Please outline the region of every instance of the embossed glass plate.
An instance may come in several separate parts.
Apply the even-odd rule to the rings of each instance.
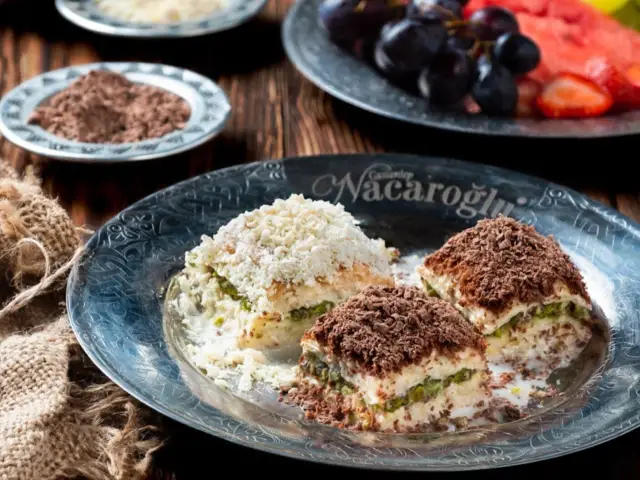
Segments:
[[[231,107],[224,91],[210,79],[191,71],[172,66],[135,62],[105,62],[67,67],[42,74],[24,82],[7,93],[0,101],[0,133],[9,141],[36,154],[61,160],[80,162],[103,163],[149,160],[177,154],[194,148],[212,139],[223,129],[230,115]],[[94,70],[104,70],[122,74],[133,82],[156,86],[181,97],[187,102],[191,110],[191,115],[184,128],[160,137],[133,143],[111,144],[76,142],[57,136],[36,125],[29,124],[29,118],[34,110],[49,98],[67,87],[79,77]]]
[[[132,22],[109,16],[100,9],[94,0],[56,0],[55,5],[62,16],[81,27],[91,31],[112,36],[146,38],[167,38],[192,37],[215,33],[230,29],[248,21],[260,12],[266,4],[266,0],[227,0],[224,7],[196,20],[178,22],[163,24],[149,22],[145,23]]]
[[[370,66],[331,43],[318,22],[317,9],[322,0],[298,0],[289,10],[283,26],[283,42],[288,56],[295,66],[306,78],[331,95],[345,102],[379,115],[419,125],[475,134],[511,136],[571,138],[586,138],[631,135],[640,133],[640,110],[598,118],[572,120],[546,119],[523,119],[493,118],[482,115],[428,111],[427,104],[424,100],[393,85]]]
[[[490,468],[534,462],[588,448],[628,432],[640,424],[640,226],[615,211],[572,190],[531,177],[498,168],[445,159],[388,154],[322,156],[242,165],[211,172],[168,188],[137,202],[107,223],[88,241],[88,250],[69,278],[68,301],[71,323],[79,341],[96,364],[121,387],[156,410],[183,423],[232,442],[291,457],[340,465],[413,470],[466,470]],[[533,225],[544,234],[554,234],[582,271],[604,326],[601,340],[575,369],[576,374],[556,402],[531,417],[489,429],[450,434],[400,435],[347,432],[305,421],[299,410],[278,403],[275,393],[261,387],[244,396],[221,390],[189,363],[183,352],[179,323],[163,312],[165,289],[171,277],[183,267],[184,252],[198,244],[202,234],[213,234],[234,216],[293,193],[344,204],[371,236],[381,236],[405,254],[439,248],[447,237],[476,223],[480,218],[506,214]]]

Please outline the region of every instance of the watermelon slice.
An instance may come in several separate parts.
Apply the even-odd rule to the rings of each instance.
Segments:
[[[585,64],[591,54],[575,42],[580,33],[579,27],[567,24],[556,18],[537,17],[526,14],[518,14],[516,17],[520,25],[522,33],[530,37],[539,47],[542,53],[540,65],[528,76],[541,83],[545,83],[560,72],[567,72],[581,74]]]
[[[465,15],[469,15],[477,9],[492,5],[503,6],[516,14],[522,33],[530,37],[541,48],[542,58],[540,65],[530,76],[541,83],[547,81],[553,76],[561,72],[567,72],[579,75],[584,74],[584,64],[591,56],[605,56],[621,70],[627,70],[630,66],[640,64],[640,33],[623,25],[581,0],[471,0],[465,11]]]

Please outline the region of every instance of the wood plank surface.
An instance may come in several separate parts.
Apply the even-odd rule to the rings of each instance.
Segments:
[[[640,221],[640,187],[623,162],[638,144],[638,137],[603,140],[556,140],[516,139],[470,136],[406,125],[369,114],[330,97],[300,75],[285,56],[280,37],[280,24],[293,0],[271,0],[258,18],[233,30],[208,37],[170,41],[121,39],[92,34],[68,23],[57,14],[52,1],[14,0],[0,7],[0,94],[36,75],[56,68],[98,61],[135,60],[170,64],[192,69],[217,81],[227,94],[234,109],[229,124],[221,136],[191,152],[151,162],[103,166],[63,163],[35,157],[0,139],[0,154],[20,170],[30,163],[39,166],[46,189],[61,200],[77,224],[95,228],[132,202],[168,185],[203,172],[243,162],[300,155],[366,152],[397,152],[437,155],[493,164],[528,173],[576,188]],[[237,458],[245,473],[258,475],[277,470],[287,475],[304,471],[331,474],[327,468],[292,461],[285,464],[281,458],[232,445],[167,421],[172,437],[168,446],[159,456],[153,478],[214,478],[219,472],[216,460]],[[528,467],[527,471],[544,476],[565,468],[604,476],[608,478],[639,478],[640,463],[633,447],[640,439],[640,433],[598,448],[593,456],[588,453]],[[476,474],[484,478],[495,478],[504,474]],[[524,468],[509,471],[522,474]]]
[[[99,61],[137,60],[172,64],[192,69],[217,80],[229,97],[234,109],[228,126],[218,138],[191,152],[152,162],[112,166],[69,164],[36,158],[2,140],[0,152],[20,169],[32,161],[41,163],[46,187],[68,207],[77,223],[97,227],[128,204],[162,187],[205,171],[247,161],[299,155],[363,152],[404,152],[453,157],[493,164],[538,175],[579,189],[604,192],[604,198],[614,199],[613,192],[627,194],[627,200],[632,199],[635,186],[632,178],[617,175],[618,168],[584,169],[585,164],[594,159],[608,158],[612,151],[621,152],[632,148],[633,138],[576,142],[465,136],[462,142],[459,134],[401,124],[365,112],[333,98],[302,77],[285,57],[280,38],[280,23],[292,0],[271,0],[258,18],[234,30],[207,37],[169,41],[109,38],[87,32],[61,19],[50,4],[42,3],[43,15],[31,16],[32,0],[21,0],[4,9],[1,21],[0,91],[5,92],[39,73],[64,66]]]

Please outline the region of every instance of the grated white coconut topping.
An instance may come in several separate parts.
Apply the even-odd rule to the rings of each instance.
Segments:
[[[187,254],[187,263],[210,266],[227,279],[260,310],[270,311],[271,303],[268,299],[268,291],[277,287],[315,286],[322,282],[330,283],[339,269],[351,269],[357,265],[365,265],[373,276],[392,277],[391,265],[392,253],[381,239],[370,239],[359,227],[359,222],[339,204],[306,199],[301,195],[295,194],[286,199],[278,199],[274,203],[240,215],[221,228],[213,237],[203,236],[202,243]]]
[[[226,0],[95,0],[97,6],[107,15],[123,20],[134,22],[146,23],[146,22],[163,24],[184,21],[196,20],[224,7]]]

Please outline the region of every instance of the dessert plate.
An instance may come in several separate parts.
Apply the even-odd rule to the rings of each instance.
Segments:
[[[598,118],[569,120],[492,118],[482,115],[428,111],[426,102],[394,85],[361,60],[347,53],[329,41],[318,21],[317,9],[322,0],[299,0],[290,9],[283,25],[282,33],[284,46],[290,60],[305,77],[317,86],[331,95],[347,103],[382,116],[419,125],[461,132],[488,135],[552,138],[586,138],[620,136],[640,133],[640,110]]]
[[[197,20],[177,22],[165,24],[132,22],[111,17],[100,10],[94,0],[56,0],[55,5],[62,16],[73,23],[90,31],[112,36],[146,38],[169,38],[192,37],[215,33],[230,29],[248,21],[260,12],[266,4],[266,0],[229,0],[224,8],[215,11]]]
[[[70,275],[67,302],[74,331],[90,358],[118,385],[154,409],[189,426],[242,445],[290,457],[338,465],[372,467],[376,469],[442,471],[485,469],[534,462],[575,452],[618,437],[640,425],[640,226],[609,208],[567,188],[507,170],[448,159],[387,154],[383,155],[344,155],[297,158],[235,166],[190,179],[149,196],[115,216],[88,241],[86,253]],[[368,236],[383,238],[403,255],[435,250],[450,236],[483,218],[506,214],[536,227],[542,234],[553,234],[582,272],[603,326],[603,334],[587,356],[566,374],[574,379],[557,402],[529,417],[498,426],[455,433],[385,434],[345,431],[306,421],[298,409],[278,402],[277,393],[261,385],[247,394],[223,389],[193,366],[185,354],[180,324],[164,308],[168,282],[184,266],[184,253],[238,214],[288,196],[299,192],[310,198],[340,203],[358,219]]]
[[[135,62],[105,62],[67,67],[42,74],[26,81],[10,91],[0,100],[0,133],[9,141],[33,153],[55,159],[75,162],[102,163],[149,160],[177,154],[194,148],[212,139],[224,128],[231,112],[231,107],[224,91],[213,81],[195,72],[172,66]],[[184,128],[160,137],[133,143],[111,144],[78,142],[54,135],[39,126],[27,123],[34,109],[51,96],[66,88],[79,77],[94,70],[105,70],[121,74],[131,81],[158,87],[181,97],[187,102],[191,110],[191,115]]]

